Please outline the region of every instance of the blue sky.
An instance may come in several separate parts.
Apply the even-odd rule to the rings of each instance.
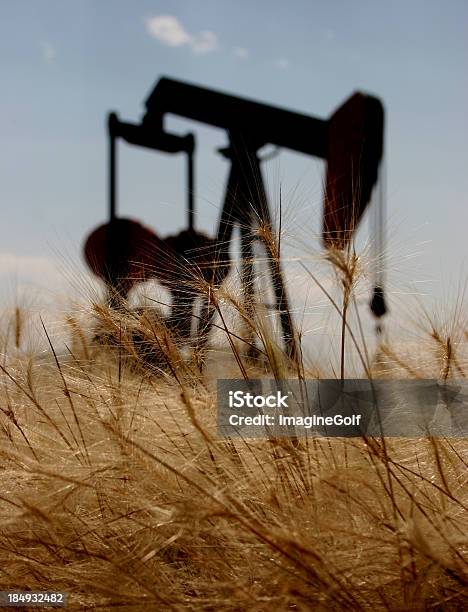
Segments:
[[[434,1],[355,2],[203,1],[18,0],[3,4],[0,31],[1,98],[0,193],[3,211],[0,251],[0,272],[2,280],[14,273],[52,285],[47,276],[65,251],[78,261],[84,234],[105,218],[106,194],[105,114],[112,108],[129,121],[141,117],[145,98],[159,77],[167,75],[326,118],[356,88],[372,93],[383,99],[387,112],[387,148],[389,233],[395,257],[420,252],[417,275],[434,280],[430,291],[439,292],[441,278],[449,272],[459,273],[466,258],[468,172],[467,3]],[[122,149],[121,213],[138,217],[164,235],[180,228],[184,221],[183,159],[128,149]],[[199,226],[211,232],[215,228],[228,165],[212,151],[226,142],[222,132],[175,120],[168,124],[179,131],[196,128],[199,138],[199,156],[197,162]],[[296,186],[294,207],[302,207],[311,233],[318,230],[322,164],[284,151],[266,170],[269,191],[275,196],[281,184],[286,195]],[[404,281],[412,281],[410,264]]]

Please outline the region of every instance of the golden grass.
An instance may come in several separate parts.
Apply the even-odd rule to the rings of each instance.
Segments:
[[[249,320],[238,300],[221,287],[214,297],[241,311],[240,318],[257,337],[258,363],[247,358],[241,333],[223,319],[219,326],[229,341],[229,351],[212,353],[202,373],[197,359],[182,354],[178,342],[155,311],[114,312],[95,304],[88,315],[96,322],[90,335],[73,316],[67,319],[70,341],[67,353],[58,355],[45,325],[48,351],[35,355],[21,349],[23,315],[18,308],[5,335],[0,377],[2,387],[0,422],[0,589],[64,590],[70,594],[68,609],[181,610],[463,610],[467,604],[468,564],[468,448],[466,439],[374,439],[230,440],[217,437],[215,394],[210,374],[223,360],[225,376],[316,376],[303,363],[292,365],[277,345],[263,315]],[[465,332],[448,334],[431,325],[422,341],[432,348],[430,368],[425,344],[420,345],[427,362],[401,354],[395,347],[385,344],[370,358],[360,343],[359,329],[352,331],[347,312],[353,305],[354,272],[358,263],[353,255],[351,276],[345,260],[339,260],[338,276],[345,292],[343,306],[333,303],[342,315],[341,375],[345,365],[344,332],[360,350],[363,375],[411,377],[430,373],[447,378],[464,375],[465,369],[459,349]]]

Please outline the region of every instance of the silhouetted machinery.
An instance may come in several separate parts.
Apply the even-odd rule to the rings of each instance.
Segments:
[[[354,232],[369,202],[378,177],[383,151],[384,111],[379,99],[355,92],[327,121],[162,77],[146,101],[146,112],[140,124],[123,123],[113,113],[109,115],[109,221],[88,236],[84,254],[92,271],[104,280],[108,286],[110,303],[117,305],[135,283],[155,277],[172,292],[172,312],[169,320],[185,338],[190,335],[194,299],[199,295],[208,295],[198,326],[198,338],[206,338],[213,316],[213,305],[207,288],[220,285],[229,271],[231,238],[236,225],[240,230],[242,287],[246,307],[252,309],[254,302],[253,242],[270,233],[274,236],[271,216],[261,172],[258,151],[265,145],[270,144],[327,160],[323,221],[323,243],[326,248],[347,249],[351,243]],[[116,181],[117,177],[116,144],[118,137],[131,144],[173,154],[184,152],[187,157],[188,228],[176,236],[162,239],[153,231],[135,221],[116,217]],[[196,231],[194,224],[194,138],[192,134],[181,136],[168,133],[164,128],[164,118],[168,113],[227,130],[230,146],[220,151],[231,163],[225,196],[215,239]],[[271,240],[264,240],[285,345],[293,359],[298,351],[281,266]],[[386,312],[382,286],[376,286],[370,308],[378,318]]]

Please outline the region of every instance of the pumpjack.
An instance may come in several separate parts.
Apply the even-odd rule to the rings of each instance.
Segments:
[[[350,245],[355,231],[369,203],[378,178],[384,149],[384,112],[382,104],[376,97],[356,92],[327,119],[318,118],[167,78],[161,78],[146,101],[146,111],[139,125],[123,122],[112,112],[108,119],[109,153],[109,221],[90,234],[85,245],[85,257],[92,271],[107,283],[110,305],[117,305],[136,282],[155,278],[171,290],[172,310],[169,320],[185,338],[190,335],[194,299],[200,294],[208,295],[198,323],[198,339],[206,338],[215,312],[206,284],[214,288],[222,283],[230,268],[230,248],[234,227],[239,227],[241,248],[241,281],[246,307],[252,309],[254,302],[254,268],[253,243],[266,233],[257,231],[260,226],[273,236],[272,219],[260,167],[259,150],[268,143],[325,160],[327,164],[322,225],[322,239],[325,249],[345,249]],[[184,153],[187,159],[187,229],[177,235],[162,239],[152,230],[135,221],[117,217],[117,142],[119,138],[130,144],[171,154]],[[230,145],[220,151],[231,163],[226,191],[215,238],[211,238],[195,229],[194,136],[191,132],[182,137],[165,131],[164,118],[170,114],[225,129]],[[285,347],[292,358],[296,358],[298,349],[280,262],[270,240],[264,240]],[[371,302],[371,311],[378,319],[386,313],[383,287],[377,282]],[[205,286],[195,283],[195,276],[205,282]]]

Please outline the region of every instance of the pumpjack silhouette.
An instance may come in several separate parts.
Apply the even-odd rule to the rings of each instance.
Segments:
[[[356,92],[327,119],[321,119],[167,78],[161,78],[146,101],[146,112],[138,125],[121,121],[114,112],[108,118],[109,154],[109,220],[91,233],[85,243],[84,252],[88,265],[107,285],[110,305],[117,307],[136,283],[155,278],[171,291],[172,307],[168,323],[176,328],[181,337],[189,339],[195,299],[202,294],[206,298],[197,327],[197,342],[204,344],[212,324],[214,311],[209,288],[220,286],[231,267],[230,245],[235,227],[239,227],[241,248],[241,277],[243,296],[247,310],[254,309],[254,242],[269,233],[273,236],[272,218],[262,177],[258,151],[267,143],[326,160],[327,166],[323,205],[322,239],[325,248],[346,249],[350,244],[354,233],[371,199],[371,195],[378,178],[384,147],[384,109],[378,98]],[[134,220],[117,217],[117,140],[171,154],[185,153],[187,160],[187,229],[174,236],[162,239],[152,230]],[[195,137],[191,132],[183,136],[168,133],[164,128],[164,118],[168,113],[227,130],[229,146],[219,151],[232,163],[215,238],[211,238],[195,229],[195,188],[194,169]],[[270,240],[264,240],[285,348],[292,359],[297,358],[298,350],[281,264]],[[370,310],[379,318],[386,313],[383,286],[376,284]],[[260,225],[265,232],[257,232]]]

